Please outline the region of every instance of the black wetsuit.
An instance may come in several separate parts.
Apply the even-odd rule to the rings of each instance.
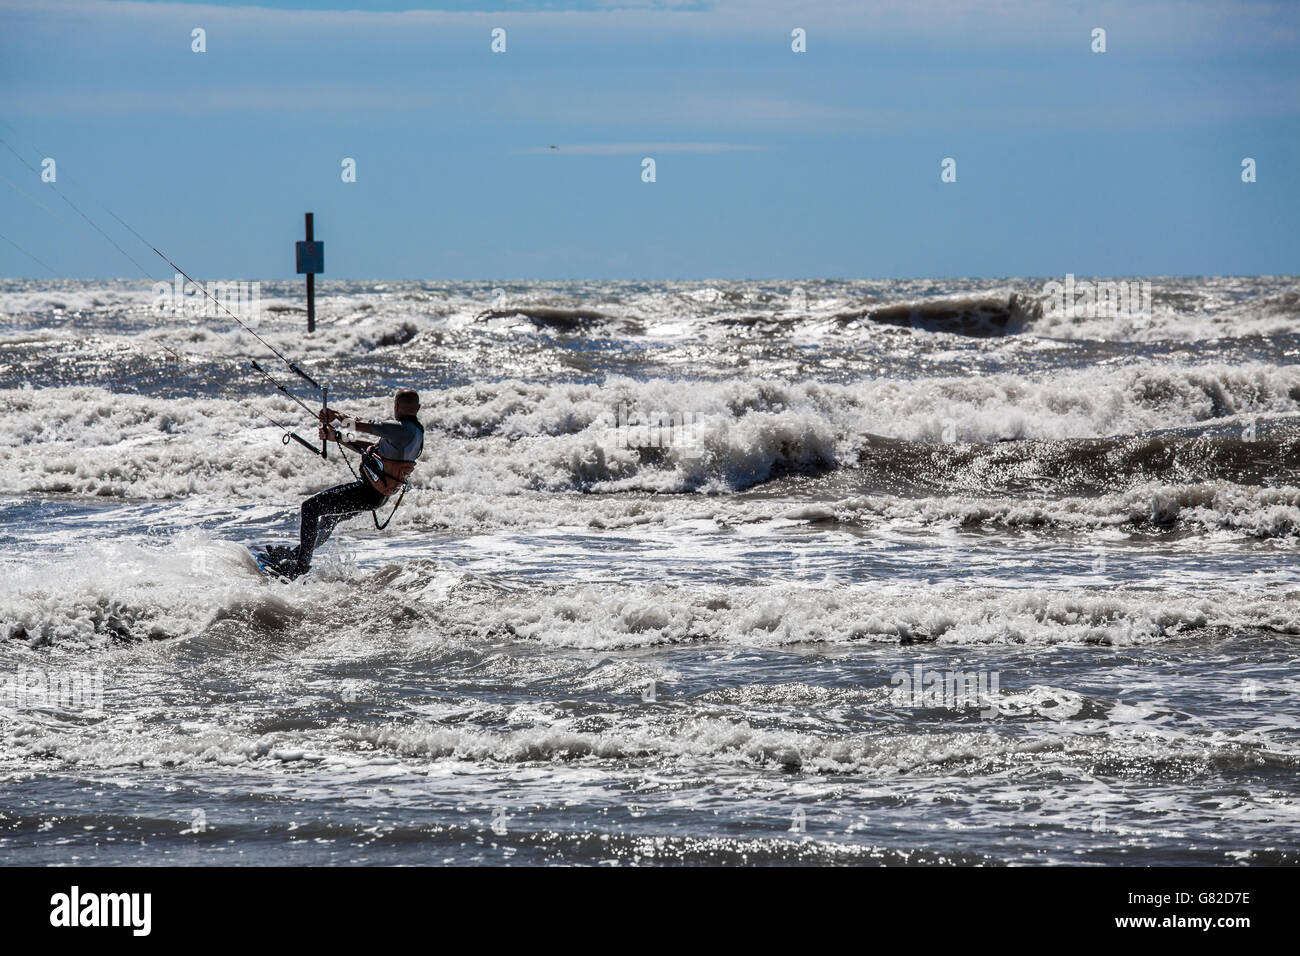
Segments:
[[[326,542],[338,524],[364,511],[372,511],[384,503],[387,497],[371,487],[363,478],[324,490],[305,500],[300,508],[300,542],[296,549],[267,549],[283,570],[293,578],[309,571],[314,551]],[[373,424],[370,429],[381,438],[374,448],[376,453],[385,458],[413,461],[418,458],[423,446],[423,427],[414,416],[404,416],[397,421]]]
[[[298,573],[305,573],[310,567],[314,550],[325,543],[339,523],[364,511],[371,511],[383,504],[386,497],[373,488],[363,478],[324,490],[305,500],[300,508],[300,540],[296,557]]]

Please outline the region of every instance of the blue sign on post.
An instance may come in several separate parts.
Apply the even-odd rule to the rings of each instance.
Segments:
[[[296,242],[297,273],[306,275],[306,286],[308,333],[315,332],[314,275],[323,271],[323,242],[314,241],[314,214],[309,212],[305,214],[305,241]],[[323,458],[325,446],[322,442],[322,454]]]
[[[296,270],[298,274],[310,274],[323,273],[324,247],[323,241],[297,241],[296,246],[296,258],[297,266]]]

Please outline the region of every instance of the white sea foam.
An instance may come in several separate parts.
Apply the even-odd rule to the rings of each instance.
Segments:
[[[727,491],[749,486],[785,472],[811,473],[853,466],[871,434],[922,442],[1066,439],[1160,431],[1220,420],[1236,421],[1240,430],[1255,416],[1295,414],[1300,369],[1257,364],[1182,367],[1127,366],[1105,372],[1058,373],[1038,380],[1021,376],[873,381],[852,385],[755,379],[690,385],[663,379],[643,381],[612,377],[603,385],[545,384],[505,381],[426,392],[424,413],[431,435],[416,484],[432,494],[507,494],[531,491]],[[162,499],[184,496],[261,501],[289,498],[309,487],[323,487],[333,476],[295,446],[281,447],[277,431],[256,415],[262,410],[285,422],[302,422],[301,410],[278,395],[242,403],[228,399],[158,398],[77,386],[0,391],[0,428],[10,441],[0,447],[0,491]],[[658,440],[662,448],[629,447],[616,418],[621,407],[643,416],[662,411],[690,417],[691,429]],[[363,411],[383,415],[379,396]],[[314,439],[312,424],[301,424],[306,437]]]
[[[1289,634],[1300,633],[1300,604],[1285,589],[1210,589],[1192,594],[1098,585],[1050,590],[973,586],[827,582],[779,574],[763,584],[722,586],[608,582],[516,588],[503,603],[491,577],[480,579],[423,559],[371,569],[341,564],[294,585],[266,584],[242,547],[194,532],[169,537],[94,540],[73,551],[31,555],[6,565],[0,615],[9,637],[31,645],[103,646],[115,642],[202,635],[226,620],[257,632],[347,632],[362,620],[373,630],[401,620],[405,630],[438,621],[438,639],[476,643],[505,636],[555,647],[606,649],[692,643],[779,646],[804,643],[935,642],[942,644],[1087,644],[1136,645],[1171,640],[1209,628],[1260,627]],[[328,597],[343,582],[356,599],[341,604]]]
[[[318,283],[318,334],[305,337],[300,282],[265,282],[257,330],[330,384],[335,405],[381,417],[396,383],[420,387],[429,442],[411,491],[387,532],[358,515],[317,552],[312,573],[290,584],[263,578],[241,542],[291,541],[302,496],[352,476],[338,461],[313,458],[256,415],[262,410],[314,438],[313,416],[267,390],[243,363],[265,351],[229,320],[157,314],[147,284],[0,281],[0,772],[15,776],[0,855],[45,864],[82,851],[102,861],[155,862],[168,846],[234,853],[229,826],[238,819],[240,859],[269,860],[306,850],[329,862],[428,862],[430,850],[469,862],[497,852],[548,860],[1014,862],[1294,862],[1295,802],[1277,797],[1298,766],[1290,648],[1300,631],[1300,491],[1291,473],[1300,452],[1295,283],[1285,279],[1154,279],[1150,316],[1070,320],[1036,315],[1039,280],[621,283]],[[895,700],[892,678],[915,667],[1000,679],[980,709]],[[16,672],[34,679],[93,675],[103,709],[4,690]],[[650,444],[619,423],[625,414],[690,423]],[[185,815],[190,804],[207,809],[215,840]],[[807,809],[808,833],[790,834],[792,810]],[[75,819],[48,809],[74,801]]]
[[[888,317],[885,329],[902,317],[952,312],[951,328],[922,321],[916,334],[954,336],[969,324],[985,333],[999,330],[978,319],[988,313],[1013,313],[1008,336],[1104,342],[1187,342],[1293,333],[1299,308],[1295,286],[1286,279],[1234,278],[1185,279],[1153,277],[1153,307],[1148,314],[1080,318],[1049,311],[1040,315],[1027,305],[1042,299],[1043,282],[954,281],[947,288],[929,280],[903,280],[785,283],[667,283],[650,291],[636,283],[512,283],[506,291],[487,283],[401,283],[356,284],[350,290],[325,282],[318,289],[318,318],[332,333],[328,346],[300,341],[300,292],[295,283],[263,282],[262,305],[268,312],[261,331],[314,352],[336,348],[345,355],[349,328],[408,322],[417,330],[480,328],[507,334],[608,334],[658,338],[752,339],[755,335],[815,339],[827,337],[862,338],[883,327],[869,317],[875,311]],[[42,283],[8,280],[0,291],[0,324],[116,316],[146,318],[160,330],[194,323],[156,311],[151,282],[66,282]],[[212,329],[230,328],[229,321],[220,315],[204,321]]]

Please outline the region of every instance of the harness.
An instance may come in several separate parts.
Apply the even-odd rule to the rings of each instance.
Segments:
[[[404,491],[409,477],[417,462],[399,459],[386,459],[372,451],[362,455],[360,466],[361,475],[371,487],[386,497],[390,496],[400,489]]]
[[[387,518],[381,523],[378,518],[378,509],[372,509],[372,519],[377,530],[384,530],[392,519],[403,500],[408,487],[408,480],[417,462],[398,459],[385,459],[372,451],[362,454],[360,464],[360,476],[373,489],[387,498],[400,489],[400,494]],[[340,452],[351,470],[351,464],[340,445]],[[358,475],[354,469],[353,474]]]
[[[355,478],[365,481],[368,486],[387,498],[400,491],[398,498],[385,520],[380,524],[377,508],[372,510],[372,519],[377,530],[384,530],[391,521],[402,501],[408,488],[408,480],[417,465],[417,461],[382,457],[371,449],[360,456],[359,473],[354,469],[341,443],[340,453]],[[423,427],[420,431],[423,436]]]

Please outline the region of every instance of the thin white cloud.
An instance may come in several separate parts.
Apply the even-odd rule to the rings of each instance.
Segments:
[[[530,154],[573,155],[642,155],[660,153],[699,153],[703,154],[744,151],[761,151],[770,147],[739,144],[684,142],[646,142],[640,143],[553,144],[519,149],[515,152]]]
[[[593,9],[520,8],[502,0],[498,10],[319,10],[258,7],[255,2],[236,7],[135,0],[0,0],[0,10],[26,11],[81,20],[108,15],[118,22],[220,23],[246,30],[290,29],[303,44],[315,35],[360,32],[395,40],[438,28],[509,26],[577,33],[607,31],[651,32],[663,35],[680,33],[771,34],[775,42],[788,43],[792,27],[808,29],[809,55],[823,39],[896,40],[923,38],[956,42],[972,50],[1016,46],[1028,37],[1088,31],[1098,25],[1114,32],[1112,42],[1149,51],[1160,49],[1290,49],[1300,41],[1300,4],[1267,0],[1098,0],[1084,4],[1020,0],[829,0],[713,0],[699,5],[662,0],[625,0]]]
[[[1225,90],[1187,91],[1198,79],[1186,64],[1153,58],[1178,85],[1167,83],[1133,106],[1101,91],[1078,109],[1054,111],[1025,95],[1056,68],[1011,57],[980,60],[975,78],[984,96],[953,111],[970,79],[965,55],[934,54],[940,37],[976,51],[1068,36],[1085,59],[1090,24],[1107,24],[1117,68],[1181,43],[1215,59],[1234,45],[1294,44],[1300,5],[1245,2],[1221,10],[1202,0],[1098,1],[1086,11],[1025,0],[879,0],[812,0],[793,8],[782,0],[718,0],[699,13],[658,10],[458,12],[311,11],[108,0],[0,0],[0,22],[19,9],[0,41],[0,61],[7,46],[50,47],[70,63],[117,57],[145,63],[169,45],[187,49],[190,28],[207,26],[214,70],[234,45],[244,54],[239,73],[209,83],[210,71],[172,69],[166,84],[138,71],[108,71],[89,89],[75,68],[0,78],[0,91],[10,112],[25,115],[110,116],[322,110],[350,114],[426,110],[439,122],[472,114],[503,122],[543,120],[558,131],[580,124],[619,124],[615,136],[655,135],[748,138],[756,131],[919,130],[991,123],[1060,126],[1089,112],[1111,115],[1111,125],[1134,125],[1159,106],[1149,122],[1297,114],[1300,103],[1292,72],[1248,74]],[[844,51],[856,43],[869,66],[873,49],[890,50],[927,35],[920,56],[931,68],[892,92],[888,73],[878,86],[793,85],[769,69],[766,51],[735,57],[720,39],[716,61],[703,43],[659,73],[646,58],[623,70],[601,63],[598,82],[582,72],[581,48],[654,37],[758,32],[771,39],[773,56],[784,55],[791,22],[809,29],[810,51],[798,66],[815,67],[819,41],[834,37]],[[490,26],[510,25],[512,49],[528,49],[532,59],[492,61],[493,71],[463,85],[447,72],[431,83],[422,75],[445,63],[428,48],[461,47],[477,29],[485,60]],[[384,50],[395,69],[381,78],[348,66],[352,51]],[[322,51],[321,67],[311,66],[309,91],[276,72],[286,62],[297,66],[313,49]],[[660,124],[686,124],[691,129],[666,132]],[[1001,82],[1000,74],[1018,70],[1023,73]]]

